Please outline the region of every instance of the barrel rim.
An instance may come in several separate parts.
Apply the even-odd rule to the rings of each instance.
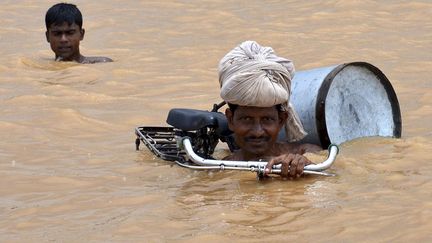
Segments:
[[[325,115],[325,102],[331,85],[335,76],[345,68],[349,66],[358,66],[366,68],[376,75],[379,80],[383,86],[386,92],[392,108],[393,120],[395,127],[393,131],[393,137],[400,138],[402,131],[402,127],[401,114],[398,100],[395,92],[389,80],[382,71],[375,66],[369,63],[365,62],[352,62],[348,63],[344,63],[337,66],[325,77],[323,83],[319,89],[317,97],[315,111],[316,109],[316,125],[318,136],[320,140],[321,145],[323,148],[328,147],[331,143],[327,130],[326,120]]]

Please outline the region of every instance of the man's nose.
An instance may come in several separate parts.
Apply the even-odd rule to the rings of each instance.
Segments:
[[[67,42],[68,40],[67,36],[64,32],[61,36],[61,41],[63,42]]]
[[[252,132],[254,136],[260,136],[264,134],[264,130],[262,124],[259,122],[255,122],[252,129]]]

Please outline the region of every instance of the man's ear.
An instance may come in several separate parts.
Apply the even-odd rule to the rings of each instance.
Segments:
[[[48,29],[45,33],[47,42],[50,43],[49,37],[49,33]]]
[[[81,31],[81,36],[80,40],[82,41],[84,38],[85,33],[85,29],[81,29],[80,33]]]
[[[288,112],[286,111],[280,111],[278,112],[279,118],[279,123],[282,127],[283,126],[288,118]]]
[[[225,111],[225,115],[227,119],[229,129],[232,131],[233,131],[233,113],[228,107]]]

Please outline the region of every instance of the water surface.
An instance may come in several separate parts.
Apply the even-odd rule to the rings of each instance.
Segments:
[[[0,11],[0,196],[0,240],[8,242],[44,242],[49,241],[72,242],[163,242],[167,241],[218,242],[225,240],[237,242],[355,242],[360,241],[393,242],[430,241],[432,224],[432,141],[432,87],[430,71],[432,67],[432,1],[270,1],[111,1],[74,1],[83,12],[86,35],[81,47],[83,55],[104,55],[115,59],[114,63],[87,65],[55,62],[45,38],[44,14],[55,1],[2,1]],[[401,139],[381,138],[358,139],[341,145],[341,153],[332,171],[337,177],[310,176],[296,181],[273,180],[259,183],[251,172],[197,172],[178,167],[156,158],[147,149],[135,152],[133,128],[142,125],[165,125],[166,113],[173,107],[207,109],[220,101],[217,77],[217,64],[221,57],[238,43],[250,39],[274,48],[278,54],[293,59],[298,71],[355,61],[370,62],[382,70],[391,81],[400,101],[403,126]]]

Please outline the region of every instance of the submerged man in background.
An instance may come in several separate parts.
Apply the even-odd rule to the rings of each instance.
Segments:
[[[236,143],[240,149],[224,159],[229,160],[255,161],[262,160],[269,161],[264,172],[268,174],[273,165],[282,164],[281,177],[295,178],[301,176],[304,167],[312,162],[302,155],[307,152],[321,151],[321,147],[311,144],[300,144],[295,142],[303,138],[306,134],[296,112],[289,102],[291,87],[291,82],[294,72],[294,66],[290,60],[276,56],[272,48],[264,47],[253,41],[245,41],[224,56],[219,64],[219,80],[221,87],[221,97],[229,106],[225,112],[229,127],[234,133]],[[285,130],[287,142],[277,142],[279,132],[283,127]]]
[[[85,31],[82,27],[83,20],[81,12],[75,5],[66,3],[59,3],[52,6],[47,12],[45,18],[46,30],[46,38],[50,45],[52,50],[55,54],[55,61],[74,61],[80,63],[87,63],[112,62],[112,59],[105,57],[86,57],[81,55],[79,47],[80,47],[80,41],[82,41],[84,37]]]

